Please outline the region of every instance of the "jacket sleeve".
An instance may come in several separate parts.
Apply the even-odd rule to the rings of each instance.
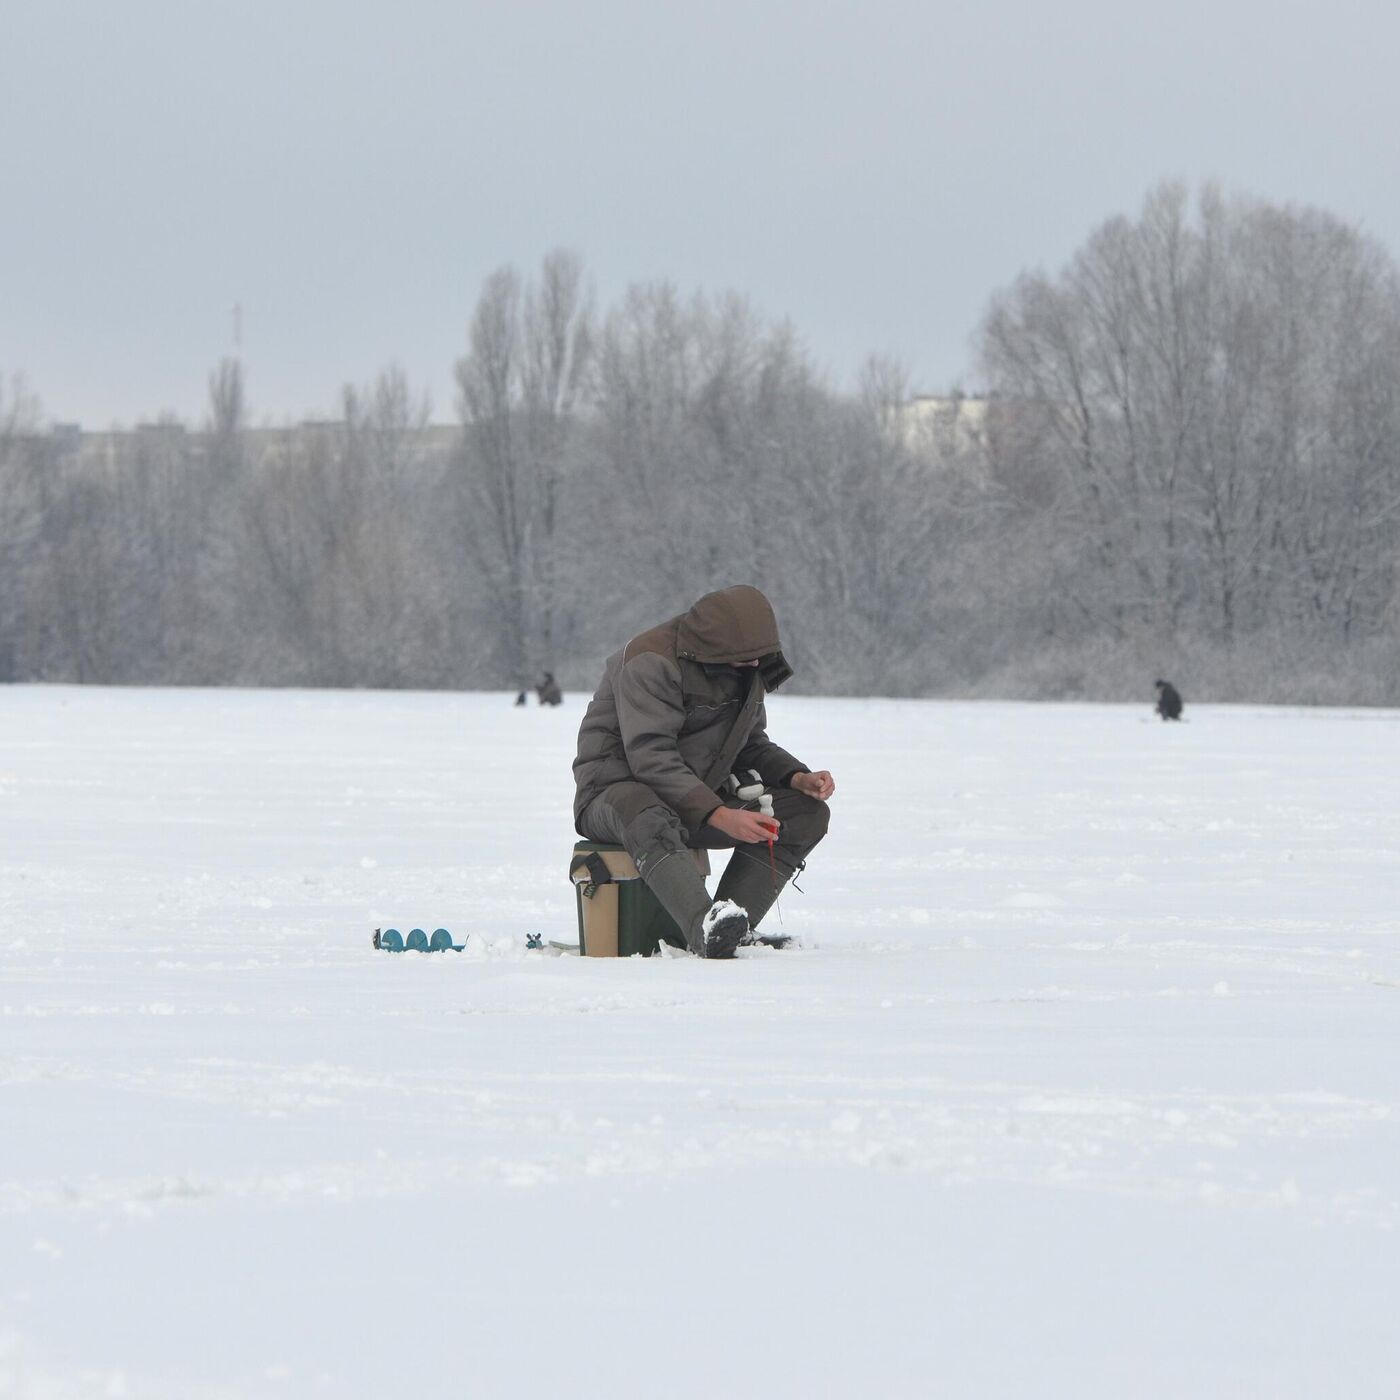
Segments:
[[[700,831],[711,811],[723,804],[720,799],[682,759],[676,742],[684,717],[679,669],[656,653],[644,653],[619,666],[614,693],[620,730],[628,765],[637,781],[647,786],[678,813],[689,831]]]
[[[810,771],[806,766],[785,750],[769,739],[766,733],[766,707],[760,703],[754,727],[735,760],[734,767],[736,771],[745,772],[750,769],[757,771],[766,786],[783,787],[794,773]]]

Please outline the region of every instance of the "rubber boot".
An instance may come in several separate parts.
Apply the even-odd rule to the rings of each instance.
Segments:
[[[780,863],[770,868],[766,851],[761,858],[750,854],[742,847],[737,847],[731,857],[719,883],[715,896],[716,900],[729,900],[739,905],[747,912],[750,929],[756,929],[773,904],[790,875]]]
[[[674,851],[647,862],[643,877],[650,889],[683,933],[689,950],[700,957],[732,957],[735,949],[748,930],[748,922],[739,906],[721,908],[722,900],[711,901],[702,875],[688,851]]]

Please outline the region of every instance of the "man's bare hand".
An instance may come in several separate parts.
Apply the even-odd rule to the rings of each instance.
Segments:
[[[707,819],[710,824],[740,843],[753,844],[764,843],[777,836],[781,824],[777,818],[758,812],[720,806],[710,813]]]
[[[829,799],[835,792],[834,779],[829,771],[823,770],[817,772],[807,773],[799,772],[792,775],[789,781],[791,787],[807,795],[824,801]]]

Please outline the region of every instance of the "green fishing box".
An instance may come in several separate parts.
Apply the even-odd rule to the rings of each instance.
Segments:
[[[575,887],[580,950],[584,956],[605,957],[653,956],[662,941],[684,949],[685,936],[641,878],[634,863],[622,846],[581,840],[574,845],[570,866],[570,878]],[[606,883],[595,879],[586,859],[595,854],[603,863],[610,878]],[[690,852],[703,876],[710,875],[707,851],[698,850]]]

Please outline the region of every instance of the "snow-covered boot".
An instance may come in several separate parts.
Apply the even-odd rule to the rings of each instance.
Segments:
[[[705,958],[733,958],[737,947],[749,938],[749,919],[743,908],[732,901],[717,899],[702,918],[698,946],[687,936],[692,951]]]

